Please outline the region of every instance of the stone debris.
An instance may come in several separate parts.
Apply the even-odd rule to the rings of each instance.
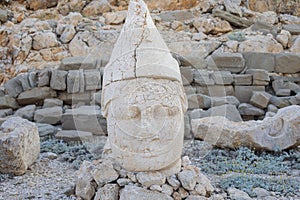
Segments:
[[[77,174],[76,189],[76,196],[89,200],[94,198],[97,199],[146,199],[144,200],[153,199],[172,199],[176,196],[180,196],[180,198],[192,198],[192,196],[196,194],[202,197],[210,197],[214,189],[207,177],[200,172],[200,169],[192,165],[182,166],[180,172],[171,176],[166,176],[159,172],[137,172],[139,173],[128,172],[115,165],[112,160],[106,159],[98,160],[92,162],[84,161]],[[136,174],[136,179],[131,177]]]
[[[195,137],[209,142],[212,144],[222,148],[235,148],[243,146],[251,148],[268,150],[272,151],[288,149],[299,145],[299,118],[300,106],[290,106],[279,110],[275,116],[266,118],[262,121],[233,122],[223,117],[211,117],[199,119],[191,119],[192,131]]]

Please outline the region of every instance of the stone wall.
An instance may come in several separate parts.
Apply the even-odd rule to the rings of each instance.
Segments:
[[[207,68],[199,70],[191,66],[182,65],[181,70],[184,87],[188,98],[189,109],[185,118],[186,125],[185,136],[191,139],[190,123],[191,119],[213,116],[224,116],[233,121],[252,120],[262,119],[267,116],[273,116],[281,108],[291,105],[300,105],[300,58],[299,54],[287,53],[249,53],[215,53],[210,56]],[[92,57],[85,57],[79,56],[66,58],[61,61],[60,65],[55,68],[47,68],[39,71],[21,74],[7,82],[1,90],[0,105],[0,117],[5,118],[11,115],[17,115],[37,123],[43,135],[54,134],[60,129],[58,136],[66,139],[70,134],[74,136],[82,135],[88,137],[95,135],[106,136],[106,120],[102,117],[100,109],[102,71],[103,67],[99,59]]]

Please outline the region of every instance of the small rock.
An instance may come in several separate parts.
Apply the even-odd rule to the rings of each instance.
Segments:
[[[279,53],[281,54],[276,54],[275,59],[276,63],[275,68],[275,72],[280,73],[289,73],[291,74],[300,72],[299,64],[300,60],[300,56],[299,54],[291,53]]]
[[[125,19],[127,15],[127,12],[125,11],[119,11],[115,12],[112,12],[104,13],[104,15],[103,15],[105,19],[106,24],[113,25],[118,25],[124,23]]]
[[[17,102],[14,98],[7,95],[6,95],[2,97],[0,97],[0,109],[5,109],[9,108],[13,109],[17,109],[19,106]]]
[[[211,184],[210,180],[203,174],[202,174],[198,168],[196,168],[196,171],[195,169],[197,175],[196,179],[197,185],[199,185],[203,186],[205,190],[205,195],[203,195],[209,197],[213,192],[214,191],[214,187]]]
[[[201,196],[195,195],[191,195],[187,197],[186,200],[205,200],[208,198]],[[213,200],[215,200],[214,198]]]
[[[180,186],[181,185],[179,181],[176,176],[177,175],[173,175],[169,177],[167,177],[167,178],[168,183],[175,189],[173,190],[177,190]]]
[[[98,185],[98,186],[102,186],[103,185],[111,182],[117,180],[119,176],[118,172],[114,169],[112,163],[109,161],[105,161],[102,163],[100,163],[95,166],[95,168],[91,173],[94,179]]]
[[[54,7],[57,5],[58,1],[59,0],[45,0],[47,1],[43,0],[28,0],[27,2],[27,6],[30,7],[28,8],[33,10],[44,9]]]
[[[172,195],[173,191],[173,187],[167,184],[164,184],[161,186],[162,190],[161,192],[170,196]]]
[[[270,112],[277,113],[278,109],[277,107],[272,104],[269,104],[267,108],[268,111]]]
[[[150,187],[152,185],[161,185],[165,183],[166,179],[165,175],[159,172],[138,172],[136,178],[137,176],[137,179],[142,185],[146,187]]]
[[[91,182],[93,182],[93,177],[91,174],[91,172],[95,167],[92,163],[87,161],[83,161],[79,170],[77,174],[76,183],[76,187],[75,192],[76,196],[80,197],[84,199],[92,199],[95,194],[95,185]]]
[[[58,129],[57,127],[56,129],[56,127],[49,124],[37,123],[36,124],[38,128],[39,135],[40,137],[49,136],[53,136],[57,133]]]
[[[195,190],[199,195],[204,196],[206,195],[206,190],[204,185],[198,184],[195,186]]]
[[[123,178],[119,178],[117,181],[118,185],[121,187],[122,187],[129,184],[130,183],[132,183],[132,180],[131,179]]]
[[[283,48],[281,44],[276,41],[273,37],[273,36],[256,35],[254,36],[250,36],[246,38],[248,39],[240,43],[238,50],[238,52],[249,52],[274,53],[278,53],[283,52],[284,49]]]
[[[288,46],[291,41],[291,36],[290,32],[286,31],[287,30],[283,30],[276,36],[276,40],[285,48],[289,47]]]
[[[270,103],[274,105],[279,108],[283,108],[289,106],[290,104],[289,100],[287,98],[283,97],[272,96],[270,99]]]
[[[120,195],[120,200],[139,199],[147,199],[152,200],[156,199],[165,200],[171,200],[173,199],[169,196],[168,195],[153,191],[142,188],[135,186],[125,186],[125,188],[121,190]]]
[[[10,108],[8,109],[1,109],[0,112],[0,118],[3,118],[13,114],[13,110]]]
[[[196,184],[196,173],[192,170],[185,170],[181,171],[178,175],[178,178],[180,181],[182,185],[182,187],[188,190],[190,190],[190,191],[194,189]]]
[[[162,190],[161,186],[159,185],[151,185],[149,189],[153,191],[161,192]]]
[[[262,188],[254,188],[253,191],[254,194],[255,192],[256,197],[261,199],[265,197],[270,196],[270,193],[266,190]]]
[[[59,67],[60,70],[64,70],[67,71],[71,70],[88,69],[94,69],[96,68],[97,60],[95,57],[81,56],[75,56],[73,57],[68,57],[61,60],[61,63]]]
[[[182,166],[185,167],[191,165],[191,162],[188,156],[184,156],[183,158],[182,156]]]
[[[45,158],[47,158],[51,160],[55,160],[58,156],[57,154],[50,152],[46,152],[45,154],[44,152],[42,156]]]
[[[283,27],[283,29],[288,31],[292,34],[295,35],[299,35],[300,33],[300,24],[296,24],[292,23],[293,24],[289,24],[283,25],[282,29]]]
[[[0,20],[3,24],[4,23],[8,20],[8,14],[7,10],[0,9]]]
[[[59,44],[58,42],[55,34],[51,32],[37,32],[33,37],[33,42],[32,46],[34,50],[40,50],[46,48],[54,47],[58,45]]]
[[[55,91],[48,87],[38,87],[27,91],[23,92],[18,96],[17,100],[20,105],[41,104],[46,98],[52,98],[57,96],[57,94]]]
[[[119,193],[120,187],[116,184],[107,184],[100,188],[99,188],[95,196],[94,200],[118,200],[119,198]]]
[[[97,16],[102,14],[111,10],[111,8],[107,0],[99,0],[97,1],[93,1],[90,3],[83,9],[82,14],[85,16]]]
[[[44,101],[43,108],[44,108],[58,107],[56,106],[61,107],[63,106],[63,101],[59,99],[45,99]]]
[[[183,188],[181,186],[178,190],[178,192],[180,195],[182,199],[186,198],[189,194],[190,193]]]
[[[233,74],[232,76],[231,72],[227,71],[221,71],[219,72],[214,72],[212,75],[212,77],[215,82],[215,84],[220,85],[231,85],[233,82]]]
[[[233,73],[238,73],[242,71],[244,69],[245,65],[245,61],[241,53],[214,53],[208,61],[208,68],[211,69],[215,69],[221,71],[229,71]]]
[[[228,192],[231,199],[234,200],[251,200],[251,199],[248,194],[242,191],[235,188],[228,188],[227,191]]]
[[[66,90],[67,86],[66,84],[67,76],[68,72],[60,70],[52,70],[51,76],[50,87],[55,90],[59,90],[62,91]]]
[[[35,122],[42,123],[53,124],[51,125],[58,124],[60,122],[61,122],[63,110],[62,111],[62,107],[58,107],[59,106],[55,107],[47,108],[37,110],[34,114],[34,118]]]
[[[300,36],[298,36],[294,41],[290,48],[290,51],[293,53],[300,53]]]
[[[272,95],[269,94],[265,92],[253,92],[253,94],[250,100],[250,103],[253,105],[263,109],[267,107],[270,99]]]
[[[265,114],[265,111],[250,104],[244,103],[242,103],[238,108],[239,111],[241,115],[247,115],[245,116],[249,115],[256,116],[261,116]]]
[[[197,109],[199,108],[206,109],[211,107],[211,98],[208,96],[200,94],[190,94],[192,95],[188,95],[188,103],[189,109]]]
[[[76,31],[73,25],[67,25],[64,29],[64,30],[61,36],[60,35],[60,39],[64,44],[65,42],[65,44],[70,42],[74,37],[76,33]]]
[[[29,105],[27,106],[26,106],[17,110],[14,115],[17,116],[21,117],[28,120],[33,121],[34,115],[35,109],[36,111],[36,106],[34,105]]]
[[[216,116],[223,116],[232,121],[238,122],[243,120],[242,119],[240,115],[239,110],[235,107],[239,105],[239,103],[236,105],[225,104],[225,105],[218,106],[217,104],[218,103],[214,102],[216,104],[215,107],[213,107],[209,109],[205,112],[201,114],[201,118],[205,117]],[[216,98],[213,99],[216,101],[216,99]],[[217,101],[217,102],[221,102],[219,101]]]
[[[270,78],[268,72],[268,71],[261,69],[250,69],[246,71],[246,74],[251,74],[253,78],[253,85],[268,85],[270,80]]]

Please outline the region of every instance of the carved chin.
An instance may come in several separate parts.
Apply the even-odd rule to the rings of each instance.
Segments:
[[[129,134],[120,129],[115,123],[110,124],[115,120],[108,118],[109,130],[109,139],[112,151],[114,158],[127,170],[132,171],[136,171],[159,170],[165,168],[169,166],[177,160],[180,159],[183,142],[184,129],[183,120],[177,120],[177,125],[172,127],[173,126],[167,126],[156,135],[154,134],[148,134],[147,137],[135,137],[134,134],[134,130],[129,130],[132,132]]]

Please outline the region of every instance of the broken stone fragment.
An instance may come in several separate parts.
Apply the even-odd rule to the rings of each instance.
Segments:
[[[261,150],[266,150],[275,151],[287,149],[296,146],[300,145],[300,136],[299,132],[300,128],[300,106],[290,106],[279,110],[275,116],[266,118],[262,121],[258,121],[236,122],[230,121],[224,117],[210,117],[199,119],[192,119],[191,123],[192,125],[192,131],[196,138],[205,140],[216,146],[223,148],[233,148],[244,147],[244,146]]]

